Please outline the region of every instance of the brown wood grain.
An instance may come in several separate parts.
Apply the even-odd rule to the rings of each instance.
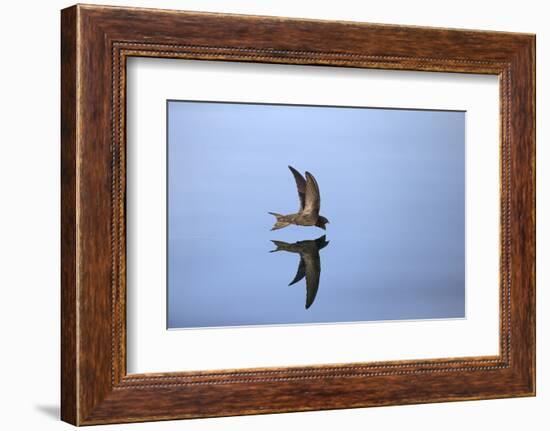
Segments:
[[[78,422],[77,407],[77,331],[76,315],[77,311],[76,288],[76,169],[76,65],[77,58],[76,47],[76,8],[67,9],[62,15],[61,26],[61,254],[62,258],[61,273],[61,312],[62,316],[61,325],[61,417],[66,421],[73,423]]]
[[[62,419],[76,425],[358,407],[535,395],[535,107],[535,36],[522,34],[263,17],[78,5],[62,11],[62,114]],[[125,338],[126,276],[125,243],[125,141],[126,58],[138,56],[311,65],[494,74],[500,76],[501,134],[501,209],[500,356],[493,357],[440,358],[428,360],[275,368],[127,375]]]

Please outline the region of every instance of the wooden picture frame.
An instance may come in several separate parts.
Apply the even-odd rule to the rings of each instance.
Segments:
[[[61,181],[62,234],[61,419],[75,425],[82,425],[405,404],[527,396],[535,395],[535,35],[526,34],[399,26],[128,8],[78,5],[62,10],[61,43],[62,170]],[[143,374],[126,374],[125,151],[125,64],[129,56],[135,56],[403,70],[491,74],[500,76],[501,161],[500,280],[500,355],[494,356],[237,370]]]

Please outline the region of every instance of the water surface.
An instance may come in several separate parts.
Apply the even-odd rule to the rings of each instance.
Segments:
[[[241,104],[168,101],[168,328],[179,328],[350,322],[411,319],[460,318],[465,316],[465,112]],[[321,192],[321,214],[331,220],[326,232],[316,227],[290,227],[270,232],[274,219],[267,211],[290,213],[298,210],[298,195],[288,164],[303,172],[307,170],[315,175]],[[300,260],[299,254],[284,251],[269,253],[275,248],[272,239],[289,243],[318,239],[325,233],[328,244],[320,250],[320,283],[313,302],[307,307],[306,279],[288,287],[296,274]]]

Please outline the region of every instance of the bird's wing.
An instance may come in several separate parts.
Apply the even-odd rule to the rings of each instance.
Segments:
[[[304,278],[306,274],[306,268],[304,260],[301,256],[300,260],[296,275],[295,275],[294,279],[290,282],[289,286],[290,286],[298,282]]]
[[[306,291],[306,301],[305,308],[308,309],[312,305],[314,301],[319,287],[321,267],[320,261],[320,257],[318,251],[304,253],[301,255],[305,265]]]
[[[306,171],[306,185],[305,200],[304,207],[302,212],[305,214],[312,215],[318,217],[320,209],[320,195],[319,188],[317,182],[312,174]]]
[[[295,169],[291,166],[288,166],[293,175],[295,179],[296,184],[300,202],[300,211],[304,210],[306,191],[306,181],[302,175]]]

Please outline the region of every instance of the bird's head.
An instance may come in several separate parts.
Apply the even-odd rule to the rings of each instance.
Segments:
[[[319,216],[317,222],[316,221],[316,226],[324,230],[326,230],[326,224],[328,224],[330,223],[328,219],[322,216]]]

